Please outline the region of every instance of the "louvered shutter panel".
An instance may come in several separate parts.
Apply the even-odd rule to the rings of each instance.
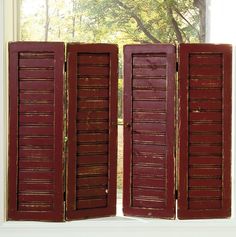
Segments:
[[[117,89],[118,75],[117,71],[118,63],[118,49],[116,45],[102,44],[68,44],[67,61],[68,59],[68,90],[69,96],[68,119],[68,162],[67,186],[67,219],[79,219],[115,215],[116,211],[116,185],[117,141]]]
[[[123,210],[125,215],[141,216],[146,217],[175,218],[175,197],[174,174],[174,159],[175,129],[174,124],[175,118],[174,114],[175,100],[175,47],[172,45],[155,44],[153,45],[131,45],[125,46],[124,53],[124,181],[123,204]]]
[[[178,217],[182,219],[197,218],[218,218],[229,217],[231,214],[231,170],[230,166],[231,162],[231,66],[232,68],[231,58],[232,50],[230,45],[192,44],[181,44],[179,53],[180,58],[179,80],[180,114],[179,118],[180,122],[180,131],[179,129],[180,141],[179,196],[178,205]]]
[[[63,76],[64,54],[64,43],[49,43],[17,42],[9,44],[9,115],[10,119],[9,130],[9,154],[8,197],[8,220],[51,220],[56,221],[63,220],[63,163],[62,159],[63,137]]]

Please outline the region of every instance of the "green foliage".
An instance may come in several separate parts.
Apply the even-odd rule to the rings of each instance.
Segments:
[[[94,42],[115,43],[119,45],[120,55],[119,73],[122,78],[122,49],[124,44],[145,43],[155,43],[159,42],[166,43],[177,43],[180,39],[184,42],[200,42],[199,28],[200,29],[199,9],[195,7],[192,0],[92,0],[48,0],[48,17],[49,21],[48,36],[48,41],[60,41],[69,42],[73,41],[82,42]],[[21,35],[21,40],[44,40],[46,12],[46,1],[32,0],[21,0]],[[174,20],[177,27],[173,27]]]
[[[193,0],[96,0],[49,0],[49,40],[73,41],[88,42],[108,42],[117,43],[121,45],[129,43],[146,43],[150,42],[177,43],[178,41],[172,20],[175,20],[184,42],[197,42],[200,40],[199,35],[199,11],[193,4]],[[21,40],[42,40],[45,28],[45,1],[33,0],[22,0],[21,23]],[[28,5],[38,9],[36,11],[30,11]]]

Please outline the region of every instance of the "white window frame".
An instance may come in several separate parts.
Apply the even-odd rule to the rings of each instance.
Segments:
[[[187,220],[183,221],[175,220],[165,220],[141,218],[132,218],[119,216],[115,217],[95,219],[62,223],[57,223],[14,221],[6,222],[7,198],[7,193],[6,189],[7,183],[7,179],[8,129],[8,86],[7,80],[8,76],[7,55],[7,43],[18,39],[19,16],[18,0],[0,0],[0,236],[6,237],[17,236],[31,237],[44,236],[56,236],[58,237],[67,235],[72,237],[76,234],[80,236],[104,236],[102,237],[110,236],[114,237],[119,236],[126,237],[134,234],[135,237],[144,236],[182,236],[207,236],[235,236],[236,230],[236,219],[234,214],[231,219],[207,220]],[[233,97],[233,125],[232,129],[233,135],[233,141],[232,146],[233,150],[232,157],[234,161],[235,139],[235,97]],[[228,1],[235,1],[233,0],[207,0],[207,4],[210,5],[220,1],[224,4]],[[232,16],[231,24],[226,27],[231,27],[232,31],[235,31],[234,23],[236,22],[236,16]],[[235,84],[236,74],[234,69],[233,76],[233,95],[236,93]],[[233,213],[235,213],[235,206],[236,196],[232,199],[233,207]],[[208,18],[207,25],[208,30],[212,22]],[[207,40],[211,41],[210,34],[207,29]],[[236,173],[236,166],[233,160],[233,172]],[[235,182],[233,182],[233,191],[235,194]],[[236,59],[233,64],[235,69]],[[236,58],[234,53],[234,59]]]

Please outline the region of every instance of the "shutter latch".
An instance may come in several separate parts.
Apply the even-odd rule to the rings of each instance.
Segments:
[[[129,123],[125,123],[124,126],[128,128],[132,127],[131,126],[131,124]]]

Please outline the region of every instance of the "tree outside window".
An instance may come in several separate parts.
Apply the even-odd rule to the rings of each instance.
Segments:
[[[206,0],[102,0],[20,0],[20,40],[41,41],[87,42],[94,43],[92,42],[114,43],[119,45],[120,52],[119,69],[119,85],[118,112],[119,136],[118,163],[118,188],[121,189],[122,183],[122,85],[122,70],[123,60],[122,49],[124,44],[155,43],[169,43],[176,44],[184,42],[205,42],[205,16]]]

